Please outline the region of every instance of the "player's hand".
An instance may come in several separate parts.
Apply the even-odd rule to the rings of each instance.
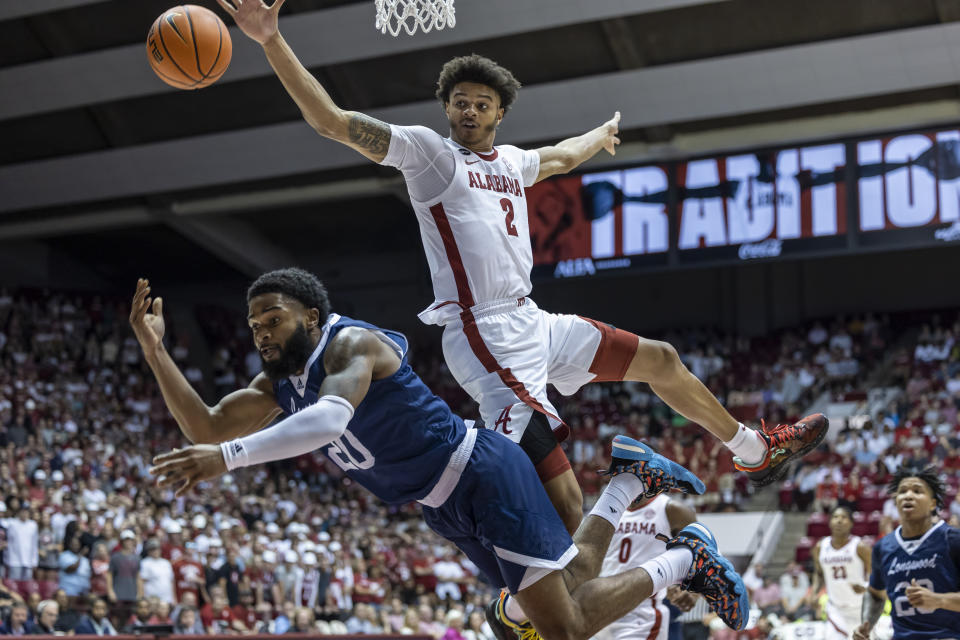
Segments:
[[[146,355],[162,346],[162,341],[165,331],[165,326],[162,314],[162,298],[151,299],[149,295],[151,290],[147,279],[142,278],[138,280],[136,291],[132,301],[129,321],[136,337]]]
[[[234,20],[243,33],[260,44],[264,44],[278,33],[278,13],[285,0],[274,0],[272,5],[267,6],[263,0],[217,0],[223,9],[232,16]]]
[[[157,484],[162,488],[174,488],[176,497],[183,496],[201,482],[218,477],[228,471],[219,445],[202,444],[179,449],[154,457],[150,473],[158,478]]]
[[[667,590],[667,599],[676,607],[685,613],[694,607],[697,600],[697,594],[682,590],[678,585],[671,585]]]
[[[850,582],[850,585],[855,594],[861,594],[865,593],[867,589],[864,585]]]
[[[617,136],[619,129],[619,123],[621,118],[619,110],[617,111],[611,120],[607,121],[603,126],[605,129],[606,137],[604,141],[604,149],[613,156],[616,152],[616,145],[620,144],[620,140]]]
[[[871,630],[869,624],[865,622],[855,628],[852,636],[853,640],[870,640],[870,632]]]
[[[914,607],[927,610],[932,611],[940,607],[938,594],[924,587],[917,585],[916,579],[912,579],[911,583],[906,589],[906,596],[910,604]]]

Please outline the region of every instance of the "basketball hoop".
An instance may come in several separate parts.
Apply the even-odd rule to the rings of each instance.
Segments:
[[[456,23],[454,4],[454,0],[375,0],[377,12],[376,23],[376,28],[385,34],[389,31],[392,36],[397,37],[402,29],[410,35],[414,35],[418,28],[425,33],[434,29],[439,30],[449,27],[454,27]]]

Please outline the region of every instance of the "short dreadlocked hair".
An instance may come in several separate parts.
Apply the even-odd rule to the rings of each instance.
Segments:
[[[260,275],[250,286],[247,292],[247,303],[256,296],[268,293],[280,293],[295,299],[308,309],[315,308],[319,310],[320,316],[319,323],[323,325],[330,313],[331,307],[325,287],[316,276],[302,269],[294,267],[271,271]]]
[[[490,59],[476,54],[466,56],[456,57],[445,63],[441,71],[437,85],[436,97],[445,105],[449,102],[450,94],[455,86],[462,82],[470,82],[485,85],[494,89],[500,98],[500,106],[506,112],[516,99],[518,91],[521,85],[511,72]]]
[[[906,465],[902,465],[897,469],[889,483],[887,489],[889,495],[895,496],[899,488],[899,484],[903,479],[914,477],[919,479],[929,486],[936,502],[936,507],[938,510],[943,508],[944,504],[945,490],[944,486],[933,466],[928,466],[923,468]]]

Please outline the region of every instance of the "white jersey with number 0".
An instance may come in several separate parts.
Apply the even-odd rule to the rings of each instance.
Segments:
[[[818,559],[821,567],[827,592],[827,612],[828,624],[834,632],[852,635],[853,628],[860,622],[862,599],[864,595],[855,593],[852,584],[864,585],[866,580],[864,563],[856,551],[861,538],[853,535],[841,549],[834,549],[830,536],[821,539]]]
[[[475,153],[425,127],[391,125],[391,138],[387,154],[382,163],[402,170],[418,221],[433,284],[435,302],[419,316],[427,324],[445,324],[458,316],[461,311],[479,304],[527,296],[531,289],[532,253],[524,189],[536,181],[539,171],[539,153],[507,145],[496,146],[490,153]]]
[[[602,566],[601,576],[615,575],[636,567],[666,551],[666,544],[655,537],[658,533],[671,538],[670,527],[666,511],[669,497],[662,494],[645,506],[625,512],[613,536]],[[595,637],[599,640],[667,640],[670,615],[664,601],[666,589],[643,602],[624,617],[608,626]]]

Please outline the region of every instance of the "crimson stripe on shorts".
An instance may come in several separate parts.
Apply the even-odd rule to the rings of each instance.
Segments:
[[[655,619],[653,627],[647,637],[647,640],[656,640],[662,624],[662,614],[659,608],[657,606],[656,597],[654,594],[650,600],[655,612]]]
[[[472,296],[460,253],[458,248],[448,219],[442,204],[438,203],[429,208],[441,237],[448,260],[452,269],[458,294],[459,303],[465,308],[473,307],[475,303]]]
[[[838,625],[837,625],[835,621],[830,618],[829,614],[826,616],[828,621],[836,630],[838,632],[843,635],[847,635],[847,632]]]
[[[504,384],[513,391],[520,401],[560,423],[555,431],[558,441],[564,441],[569,435],[569,429],[565,422],[545,409],[529,392],[525,387],[512,373],[509,368],[502,368],[483,341],[470,308],[475,304],[463,264],[462,258],[442,203],[438,203],[429,208],[441,237],[448,260],[452,269],[458,293],[459,302],[462,308],[461,317],[464,332],[473,352],[489,373],[496,372]]]
[[[560,423],[554,430],[559,442],[565,440],[569,434],[569,428],[561,419],[548,411],[536,398],[532,396],[522,383],[514,376],[509,368],[502,368],[484,342],[472,312],[466,308],[461,314],[463,329],[473,352],[489,373],[496,372],[504,384],[513,391],[519,400],[525,404]]]

